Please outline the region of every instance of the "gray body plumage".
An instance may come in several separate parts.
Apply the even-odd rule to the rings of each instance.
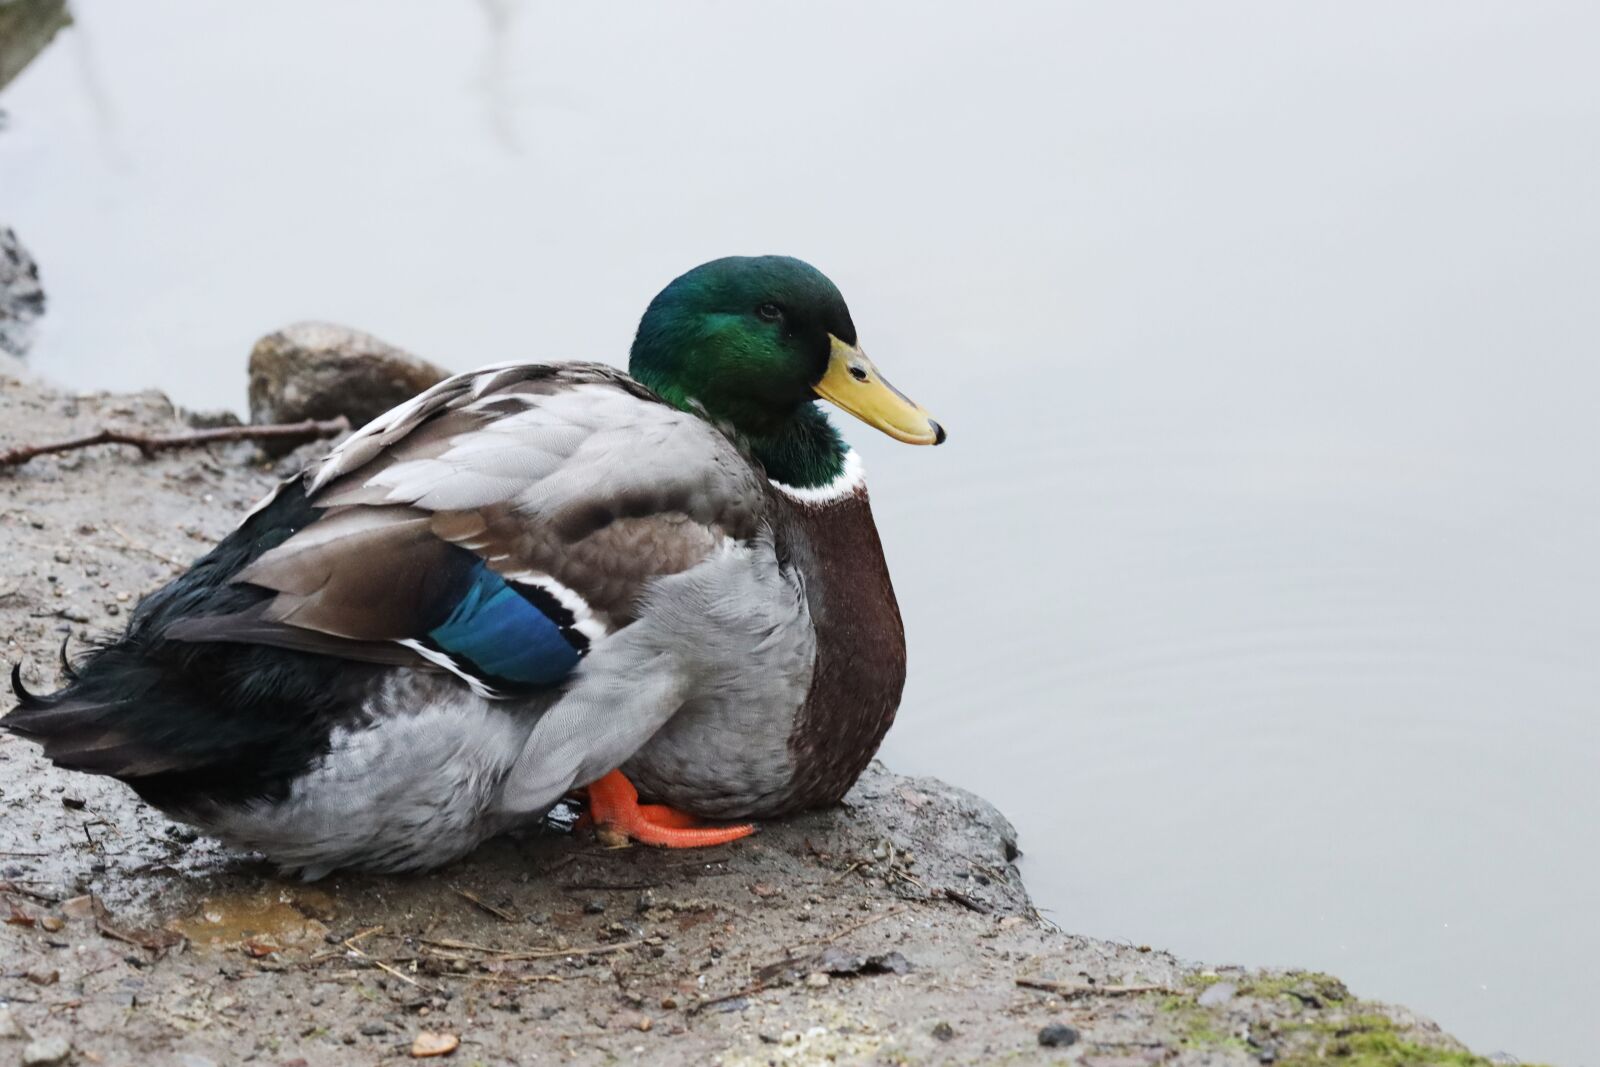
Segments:
[[[514,824],[539,818],[567,793],[620,766],[651,797],[706,818],[745,818],[775,815],[795,807],[792,735],[817,662],[817,637],[803,579],[780,544],[786,500],[727,436],[703,419],[670,407],[610,367],[574,364],[491,368],[451,379],[364,427],[306,475],[306,487],[323,516],[247,566],[236,579],[277,593],[256,611],[187,621],[176,635],[190,641],[244,640],[391,665],[376,676],[353,723],[335,727],[324,750],[283,796],[217,806],[201,801],[178,813],[217,835],[314,876],[341,865],[401,871],[437,866]],[[535,692],[499,692],[414,641],[407,613],[428,589],[429,569],[451,545],[468,549],[506,580],[539,586],[569,607],[588,652],[561,684]]]

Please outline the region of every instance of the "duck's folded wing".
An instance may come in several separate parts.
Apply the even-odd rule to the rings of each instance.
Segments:
[[[749,540],[762,527],[767,496],[758,470],[711,424],[673,408],[618,371],[595,364],[496,367],[452,378],[365,426],[306,476],[305,488],[319,517],[241,570],[234,579],[274,594],[245,613],[186,621],[167,633],[172,639],[264,643],[364,660],[425,662],[454,671],[485,692],[502,693],[559,683],[597,642],[636,619],[651,579],[688,570],[728,540]]]

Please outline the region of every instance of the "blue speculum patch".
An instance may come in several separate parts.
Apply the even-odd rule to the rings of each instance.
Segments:
[[[584,650],[581,635],[572,635],[570,614],[542,590],[522,591],[480,562],[472,569],[469,586],[445,621],[428,632],[429,639],[439,648],[471,666],[486,677],[527,685],[549,685],[561,681],[577,664]]]

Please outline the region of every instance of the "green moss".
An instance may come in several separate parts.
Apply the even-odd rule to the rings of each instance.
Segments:
[[[1194,1049],[1229,1048],[1247,1048],[1245,1042],[1217,1028],[1218,1017],[1207,1009],[1199,1006],[1192,997],[1180,995],[1168,995],[1159,1002],[1161,1012],[1174,1016],[1173,1020],[1178,1042],[1181,1046]]]
[[[1386,1016],[1357,1001],[1339,979],[1319,972],[1295,971],[1278,974],[1192,975],[1184,980],[1191,991],[1161,999],[1160,1010],[1170,1017],[1181,1045],[1191,1048],[1275,1048],[1278,1067],[1494,1067],[1491,1061],[1470,1052],[1418,1042]],[[1220,1029],[1226,1008],[1213,1011],[1196,1002],[1205,989],[1223,982],[1236,986],[1237,996],[1265,1000],[1289,997],[1293,1018],[1255,1023],[1253,1042],[1245,1042]]]
[[[1278,1063],[1282,1067],[1494,1067],[1492,1061],[1470,1052],[1419,1043],[1403,1035],[1392,1020],[1380,1014],[1370,1013],[1288,1027],[1283,1032],[1285,1040]]]
[[[1307,971],[1291,971],[1278,974],[1264,974],[1225,976],[1211,974],[1188,976],[1186,983],[1199,991],[1221,982],[1229,982],[1237,987],[1238,995],[1268,999],[1285,996],[1292,996],[1307,1006],[1317,1008],[1346,1003],[1352,996],[1342,981],[1326,973]]]

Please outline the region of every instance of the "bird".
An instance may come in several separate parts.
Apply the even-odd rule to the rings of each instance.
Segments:
[[[35,695],[12,668],[17,705],[0,722],[63,768],[117,778],[162,812],[309,880],[346,867],[395,872],[434,869],[576,797],[607,841],[684,848],[728,843],[753,831],[755,822],[837,803],[868,765],[897,712],[906,675],[905,633],[867,494],[862,462],[821,407],[825,402],[910,445],[942,444],[947,433],[925,410],[889,383],[862,349],[845,298],[823,272],[792,256],[716,258],[675,278],[646,307],[629,352],[628,374],[600,362],[502,363],[447,378],[368,423],[270,495],[204,557],[137,605],[123,634],[82,656],[59,691]]]

